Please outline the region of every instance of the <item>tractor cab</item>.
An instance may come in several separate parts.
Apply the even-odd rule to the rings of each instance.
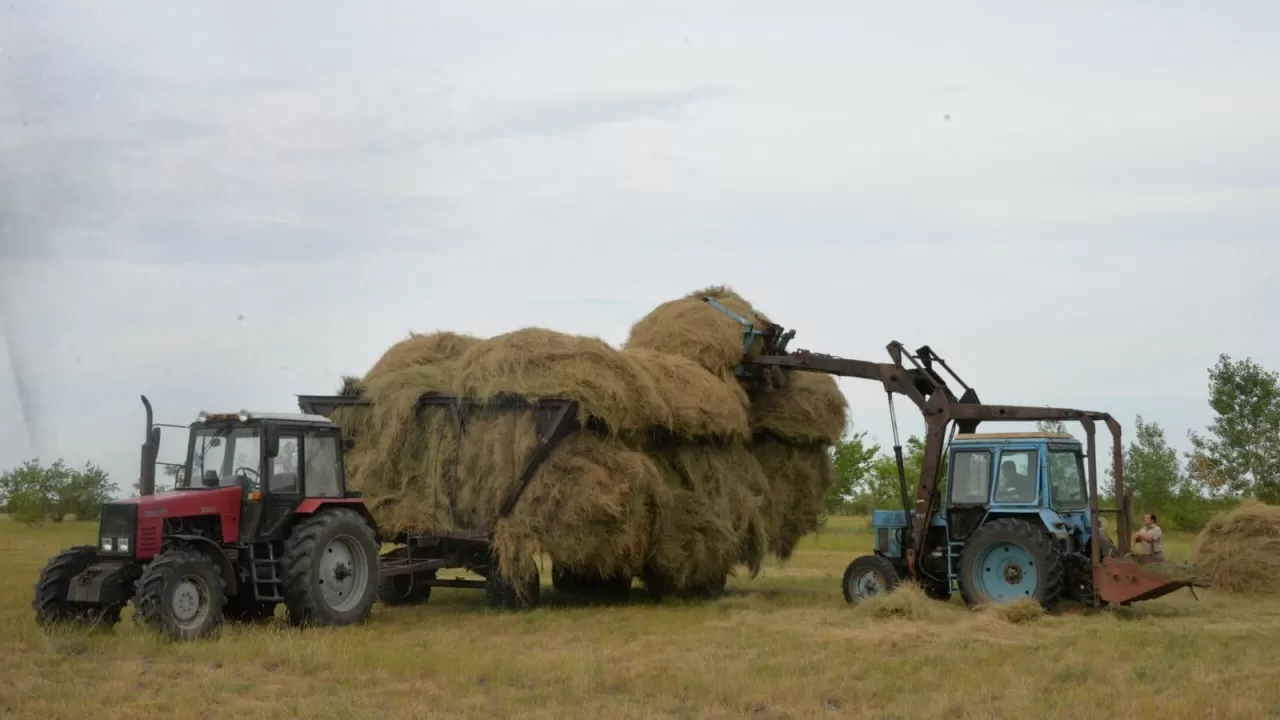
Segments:
[[[190,427],[187,455],[181,480],[174,490],[187,493],[234,487],[240,488],[242,517],[239,534],[241,542],[271,541],[285,529],[296,507],[306,498],[346,498],[340,427],[320,415],[241,412],[232,414],[201,413]]]
[[[947,456],[945,523],[952,541],[962,541],[982,523],[1001,516],[1022,516],[1037,520],[1060,539],[1072,538],[1082,545],[1088,542],[1090,530],[1089,499],[1082,444],[1068,433],[1030,432],[1026,433],[987,433],[959,434],[954,437]]]

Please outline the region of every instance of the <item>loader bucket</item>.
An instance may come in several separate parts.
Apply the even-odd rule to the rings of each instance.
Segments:
[[[1108,557],[1102,559],[1101,563],[1095,567],[1093,573],[1094,585],[1104,603],[1125,605],[1134,602],[1155,599],[1185,587],[1205,587],[1205,584],[1193,579],[1174,579],[1147,568],[1134,561]]]

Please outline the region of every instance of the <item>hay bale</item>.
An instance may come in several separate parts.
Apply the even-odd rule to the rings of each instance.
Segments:
[[[457,359],[474,345],[480,342],[479,337],[447,331],[426,334],[410,333],[409,337],[392,345],[369,370],[363,378],[366,382],[380,376],[413,366],[430,365]]]
[[[1249,500],[1236,509],[1212,519],[1198,536],[1191,550],[1189,559],[1198,572],[1208,577],[1214,587],[1241,594],[1280,594],[1280,507]]]
[[[769,322],[767,317],[753,309],[747,301],[727,287],[713,286],[660,305],[632,326],[624,348],[653,350],[690,359],[720,377],[730,378],[744,355],[743,327],[741,323],[704,301],[703,297],[712,297],[745,320],[759,326]]]
[[[703,436],[748,437],[749,431],[745,393],[692,363],[650,352],[621,352],[597,338],[570,335],[539,328],[526,328],[479,342],[460,357],[453,389],[456,394],[486,399],[507,393],[529,398],[567,397],[578,401],[584,420],[599,420],[612,432],[643,433],[659,429],[687,438]]]
[[[752,401],[750,415],[751,430],[757,434],[766,433],[790,442],[801,443],[837,443],[843,436],[847,426],[848,403],[833,376],[812,372],[787,370],[782,386],[759,394]]]
[[[751,452],[761,467],[769,483],[767,513],[771,552],[781,560],[789,559],[801,538],[820,529],[824,500],[836,480],[833,457],[827,444],[790,444],[774,438],[764,437],[752,442]]]

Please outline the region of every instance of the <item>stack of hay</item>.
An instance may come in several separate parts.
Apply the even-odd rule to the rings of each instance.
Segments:
[[[1192,548],[1189,558],[1197,573],[1208,578],[1213,587],[1244,594],[1280,594],[1280,507],[1268,505],[1254,501],[1247,501],[1236,509],[1212,519],[1198,537]]]
[[[458,440],[448,409],[413,410],[420,394],[433,392],[485,399],[508,394],[527,398],[564,397],[577,400],[587,428],[564,439],[539,469],[514,512],[493,528],[503,576],[515,584],[535,571],[534,555],[545,552],[556,566],[584,578],[643,578],[652,593],[692,594],[716,589],[736,565],[757,572],[766,554],[788,558],[802,535],[817,529],[822,501],[834,480],[830,447],[843,434],[847,404],[831,376],[775,371],[748,386],[733,375],[743,356],[742,324],[701,299],[709,295],[751,322],[767,321],[741,298],[724,288],[713,288],[661,305],[634,326],[622,350],[601,341],[532,327],[483,340],[450,332],[412,336],[390,348],[362,379],[346,378],[342,392],[371,398],[372,408],[342,409],[335,417],[356,444],[346,457],[352,486],[363,491],[380,525],[389,531],[476,530],[493,520],[536,440],[532,413],[489,412],[473,417]]]

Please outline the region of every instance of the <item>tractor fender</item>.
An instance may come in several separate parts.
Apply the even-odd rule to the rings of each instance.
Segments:
[[[384,541],[380,528],[362,498],[356,497],[308,498],[302,501],[294,511],[294,515],[312,515],[334,508],[343,508],[353,510],[363,517],[374,531],[375,541],[381,545]]]
[[[238,592],[238,579],[234,568],[230,560],[220,544],[204,536],[192,534],[171,534],[164,537],[166,543],[173,540],[179,540],[204,553],[221,567],[222,575],[226,586],[225,591],[227,596],[235,596]]]

